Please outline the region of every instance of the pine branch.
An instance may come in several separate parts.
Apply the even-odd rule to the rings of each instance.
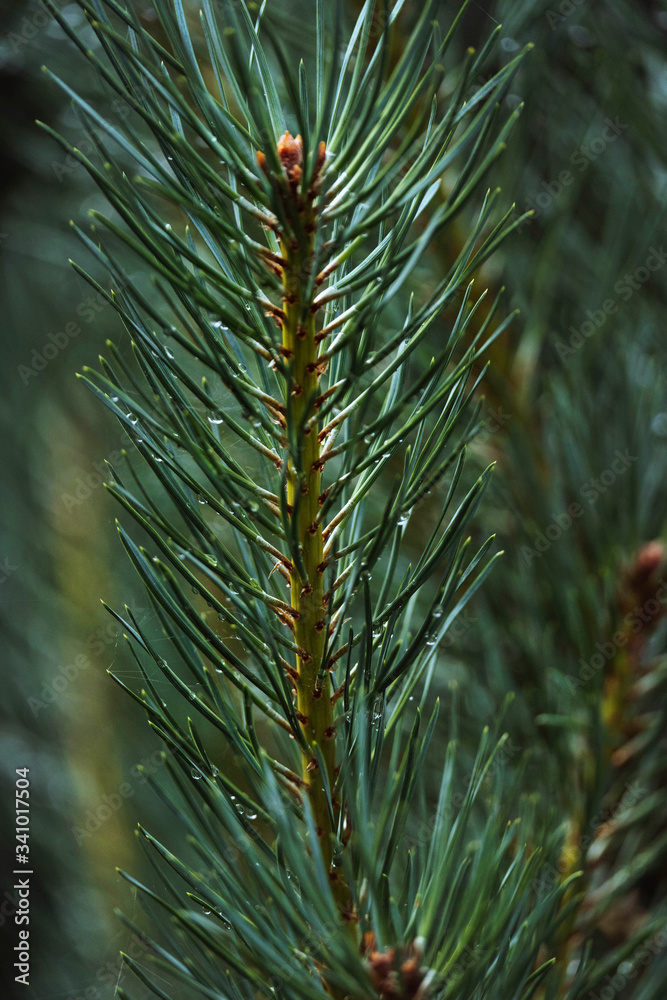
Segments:
[[[491,328],[497,300],[474,335],[472,325],[484,297],[472,298],[472,276],[520,222],[497,212],[500,192],[481,189],[517,118],[499,106],[523,56],[518,56],[472,91],[491,46],[468,52],[445,101],[439,94],[456,21],[440,39],[441,3],[427,0],[394,62],[390,49],[405,3],[365,3],[344,53],[329,44],[324,6],[317,2],[314,81],[302,64],[296,78],[265,4],[257,14],[246,1],[222,3],[220,14],[206,1],[197,35],[180,0],[158,0],[159,41],[118,0],[78,1],[99,43],[92,49],[48,0],[52,14],[112,92],[123,98],[134,117],[113,126],[64,82],[97,151],[92,159],[57,139],[88,171],[110,202],[84,243],[106,267],[116,287],[105,294],[131,338],[132,358],[115,349],[84,380],[124,427],[134,447],[129,477],[114,475],[109,489],[142,532],[142,546],[120,525],[120,539],[146,588],[170,653],[159,654],[155,635],[127,612],[122,621],[142,679],[139,693],[124,684],[165,746],[171,785],[156,784],[198,859],[186,862],[146,831],[139,832],[165,886],[162,895],[132,879],[164,932],[165,944],[150,946],[161,980],[203,996],[394,997],[485,995],[495,984],[505,996],[531,996],[550,966],[536,964],[539,942],[552,931],[568,882],[540,895],[532,890],[539,861],[489,791],[489,770],[503,740],[485,731],[459,812],[451,808],[457,769],[455,743],[450,744],[430,835],[413,845],[406,834],[414,803],[427,816],[424,764],[438,717],[437,705],[422,728],[436,645],[492,567],[491,538],[475,550],[468,535],[491,470],[464,487],[465,447],[479,428],[479,357],[512,317]],[[434,288],[418,289],[417,270],[423,254],[473,199],[477,211],[465,244]],[[415,566],[404,564],[404,527],[439,483],[446,488],[445,504]],[[474,973],[452,974],[459,954],[473,937],[484,953]],[[211,732],[225,740],[241,779],[215,761]],[[125,274],[126,257],[137,257],[154,282],[151,291]],[[126,959],[135,976],[158,996],[171,995],[134,961]],[[475,809],[489,813],[476,845],[468,841]],[[397,478],[378,517],[375,501],[390,469]],[[458,178],[447,194],[441,183],[445,170]],[[375,17],[382,26],[376,45],[369,44]],[[529,831],[536,825],[528,807],[521,808]],[[409,704],[424,682],[418,712]],[[457,306],[449,328],[442,315]]]

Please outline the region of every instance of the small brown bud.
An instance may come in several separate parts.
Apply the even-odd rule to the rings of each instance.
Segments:
[[[293,137],[287,130],[278,141],[277,148],[279,157],[288,180],[295,185],[299,182],[302,174],[302,169],[303,147],[301,136]]]
[[[401,976],[403,981],[404,995],[411,996],[415,996],[424,977],[423,973],[415,959],[409,959],[402,964],[401,969]]]
[[[638,552],[628,575],[629,582],[632,587],[638,590],[642,584],[649,581],[659,570],[665,559],[665,547],[661,541],[654,540],[643,545]]]
[[[384,953],[376,951],[372,952],[369,957],[369,962],[371,967],[373,980],[379,986],[381,982],[387,978],[393,969],[394,963],[394,949],[390,949]]]

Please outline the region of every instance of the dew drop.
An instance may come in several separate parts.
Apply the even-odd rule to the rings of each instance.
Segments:
[[[191,771],[191,775],[194,780],[199,780],[201,776],[200,775],[197,769],[193,768]]]

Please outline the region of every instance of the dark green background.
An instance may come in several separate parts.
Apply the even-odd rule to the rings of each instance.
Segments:
[[[549,669],[586,658],[606,634],[619,566],[644,542],[664,535],[667,432],[665,296],[667,265],[626,296],[619,288],[666,238],[664,219],[667,13],[658,4],[558,2],[471,4],[458,45],[477,44],[499,19],[505,26],[495,60],[503,61],[528,40],[536,43],[507,102],[526,101],[525,113],[493,180],[501,184],[506,201],[538,212],[481,276],[495,289],[506,282],[509,306],[520,305],[523,314],[493,352],[494,369],[488,380],[488,429],[476,447],[476,460],[499,459],[499,469],[476,530],[495,530],[508,555],[441,653],[439,685],[456,676],[464,681],[464,730],[475,743],[482,720],[493,718],[509,685],[523,692],[510,719],[517,748],[537,738],[534,715],[553,709]],[[142,869],[131,830],[142,819],[159,835],[169,821],[134,769],[139,762],[155,767],[157,747],[136,707],[107,679],[106,668],[134,675],[119,659],[116,627],[99,602],[132,603],[141,615],[150,613],[116,539],[113,505],[101,485],[105,458],[122,467],[123,435],[74,378],[84,364],[94,364],[108,337],[123,340],[115,319],[67,264],[69,256],[91,266],[68,224],[101,202],[88,177],[33,122],[38,117],[76,140],[77,124],[67,102],[39,71],[43,62],[94,98],[102,114],[112,114],[81,59],[37,3],[5,3],[0,14],[0,277],[3,350],[1,408],[0,618],[3,630],[1,726],[2,906],[3,996],[26,995],[13,981],[11,950],[16,941],[11,890],[12,785],[15,767],[30,766],[32,798],[32,983],[28,995],[39,1000],[107,1000],[119,976],[118,950],[131,944],[111,911],[120,905],[133,916],[137,904],[114,868]],[[527,558],[524,551],[589,480],[607,468],[617,449],[638,456],[631,466],[546,553]],[[273,4],[294,53],[308,47],[308,2]],[[572,337],[610,299],[616,306],[571,355],[562,350]],[[425,281],[452,251],[444,236],[422,268]],[[605,119],[617,122],[613,140],[605,138]],[[411,529],[416,551],[424,527]],[[546,739],[558,755],[558,738]]]

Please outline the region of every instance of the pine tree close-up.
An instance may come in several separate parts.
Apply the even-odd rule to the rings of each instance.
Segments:
[[[155,798],[163,817],[159,833],[139,823],[142,871],[120,869],[129,901],[115,917],[139,946],[123,954],[117,996],[171,1000],[436,1000],[656,1000],[667,995],[667,912],[661,888],[667,868],[664,668],[646,665],[664,637],[664,464],[639,484],[647,457],[621,430],[642,421],[641,408],[621,412],[625,355],[597,329],[620,307],[623,290],[604,300],[589,288],[589,312],[555,355],[547,405],[534,389],[539,311],[566,297],[546,238],[525,251],[544,202],[529,204],[507,181],[530,150],[521,127],[533,75],[550,67],[540,44],[517,44],[484,10],[433,0],[311,0],[292,9],[288,0],[156,0],[150,14],[134,0],[43,0],[72,54],[67,66],[45,66],[42,86],[75,108],[77,138],[40,115],[49,144],[95,182],[90,224],[71,223],[83,245],[72,266],[113,318],[104,356],[81,369],[73,394],[89,389],[125,432],[121,462],[108,461],[105,486],[115,502],[119,540],[144,591],[145,614],[108,602],[119,639],[109,671],[131,712],[144,713],[161,766],[146,770],[141,795]],[[658,234],[634,254],[628,290],[637,305],[665,258]],[[599,341],[585,377],[591,405],[573,411],[565,379],[589,349],[587,321]],[[645,517],[635,532],[605,506],[616,482],[637,496],[620,502]],[[566,636],[592,634],[589,659],[565,660]],[[602,143],[623,145],[624,110],[601,126]],[[506,458],[489,422],[489,400],[509,426]],[[562,113],[565,98],[556,73],[543,121]],[[570,197],[566,171],[545,181],[546,198]],[[528,275],[540,275],[535,297],[506,294]],[[447,666],[452,642],[460,642],[469,670]],[[580,461],[583,438],[596,432],[613,446],[586,439],[593,469]],[[532,486],[520,493],[512,468],[532,469]],[[549,572],[553,583],[545,625],[539,595]],[[88,96],[91,79],[107,100],[104,114]],[[606,224],[601,242],[612,257],[616,226]],[[657,406],[665,407],[664,370],[654,380]],[[530,526],[532,542],[512,541],[516,523]],[[112,731],[122,745],[126,715],[118,715]],[[606,531],[614,562],[598,555]],[[573,555],[569,548],[580,530],[589,533]]]

